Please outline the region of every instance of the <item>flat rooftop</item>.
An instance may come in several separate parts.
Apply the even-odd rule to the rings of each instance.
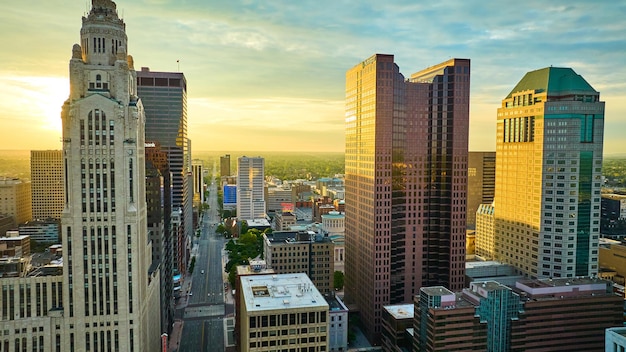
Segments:
[[[331,312],[336,311],[348,311],[348,309],[345,305],[341,300],[340,298],[334,295],[330,296],[331,295],[325,295],[324,297],[326,300],[329,306],[329,308]]]
[[[294,274],[254,275],[241,277],[241,292],[248,312],[258,312],[272,310],[304,308],[322,308],[328,310],[329,306],[322,294],[317,289],[306,274],[302,273],[296,273]]]
[[[395,319],[412,319],[414,316],[414,304],[400,304],[398,305],[393,305],[383,306],[383,309],[390,313]]]
[[[430,296],[439,296],[454,295],[454,293],[446,288],[442,286],[434,286],[430,287],[425,287],[421,288],[421,290]]]

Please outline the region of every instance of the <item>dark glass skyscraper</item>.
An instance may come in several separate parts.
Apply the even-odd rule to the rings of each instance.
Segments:
[[[382,305],[411,302],[422,286],[442,285],[457,290],[463,288],[465,252],[465,207],[467,174],[470,68],[470,61],[466,59],[453,59],[413,74],[409,80],[400,73],[392,55],[376,54],[349,70],[346,75],[346,218],[346,300],[358,306],[366,334],[371,341],[378,342],[381,330]]]
[[[188,243],[193,235],[193,224],[191,210],[186,204],[191,204],[191,198],[189,180],[187,175],[191,172],[189,142],[187,136],[187,86],[184,74],[177,72],[152,72],[147,68],[143,67],[141,71],[137,71],[137,89],[144,106],[146,117],[145,135],[147,143],[159,142],[161,151],[167,153],[169,169],[172,176],[171,197],[172,211],[182,211],[182,223],[183,229],[182,236],[174,236],[173,241],[174,260],[175,270],[183,274],[187,266],[188,254]]]

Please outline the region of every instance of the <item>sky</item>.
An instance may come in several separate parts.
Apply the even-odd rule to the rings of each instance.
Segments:
[[[604,154],[626,153],[626,1],[606,0],[503,1],[445,0],[433,2],[406,0],[117,0],[118,14],[125,20],[129,53],[133,56],[136,70],[147,67],[154,71],[182,71],[188,82],[188,134],[192,141],[192,151],[344,151],[344,126],[345,72],[375,53],[394,54],[396,62],[405,76],[454,57],[471,59],[471,77],[469,151],[495,151],[496,111],[505,97],[526,72],[550,66],[572,68],[592,85],[606,102]],[[81,18],[90,8],[90,1],[46,0],[20,0],[0,3],[0,150],[61,149],[61,107],[69,93],[68,66],[74,44],[80,41]]]

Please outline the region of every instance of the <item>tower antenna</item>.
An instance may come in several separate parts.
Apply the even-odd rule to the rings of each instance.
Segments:
[[[180,60],[178,59],[176,60],[177,64],[177,72],[180,72]]]

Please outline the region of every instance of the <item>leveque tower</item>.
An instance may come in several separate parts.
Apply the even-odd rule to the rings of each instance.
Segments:
[[[61,219],[64,268],[63,279],[63,328],[56,338],[56,344],[63,351],[157,351],[160,345],[159,308],[159,271],[151,265],[151,247],[147,233],[145,182],[144,126],[145,120],[142,104],[137,96],[136,77],[132,57],[127,54],[128,43],[123,20],[118,17],[115,2],[108,0],[92,0],[92,6],[88,14],[83,18],[79,44],[74,44],[70,64],[70,95],[62,110],[62,131],[65,195]]]

